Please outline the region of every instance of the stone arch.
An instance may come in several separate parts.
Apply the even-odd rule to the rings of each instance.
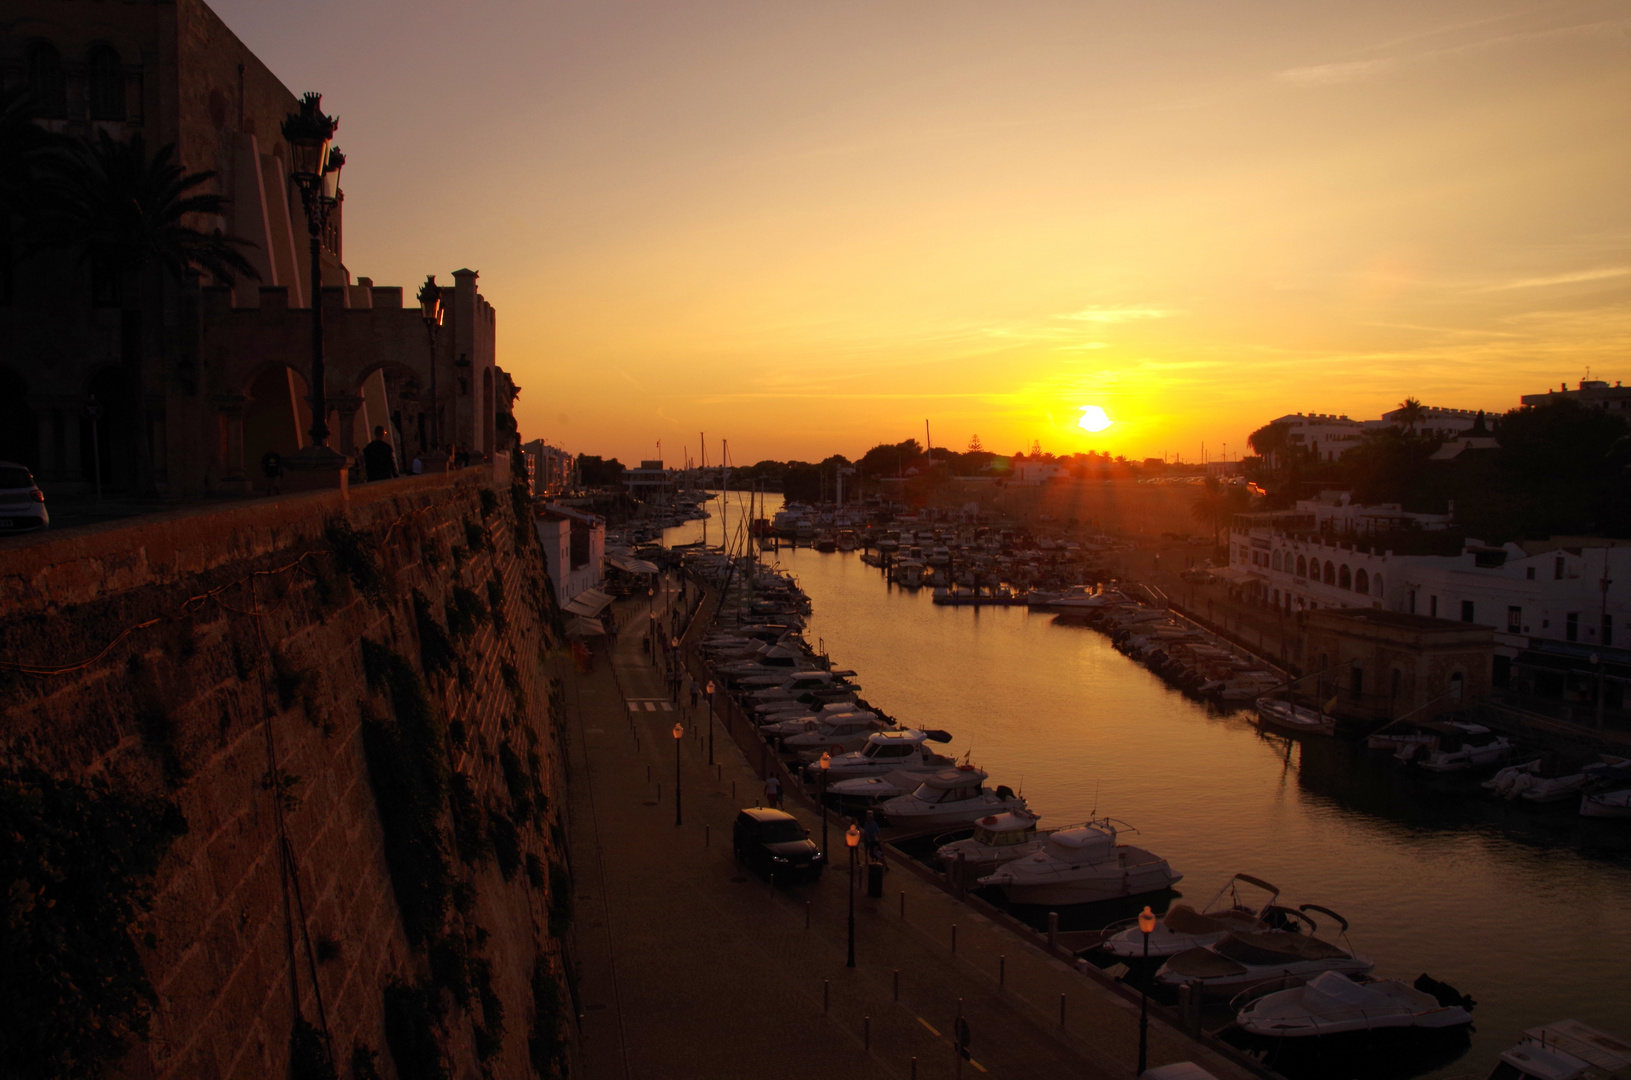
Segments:
[[[1307,562],[1305,556],[1299,555],[1296,561],[1296,568],[1295,572],[1298,577],[1307,577]]]
[[[90,119],[94,121],[123,121],[126,117],[125,90],[123,66],[117,50],[105,43],[97,43],[89,49],[86,56],[87,101]]]
[[[1328,559],[1324,564],[1323,580],[1324,584],[1331,585],[1335,585],[1337,579],[1335,565]]]
[[[103,411],[94,425],[88,420],[80,424],[80,456],[83,478],[94,483],[100,465],[102,487],[115,490],[134,486],[137,482],[138,438],[141,420],[134,385],[126,368],[121,365],[107,365],[93,372],[86,384],[87,404],[92,396]]]
[[[37,417],[28,402],[29,385],[21,374],[9,367],[0,366],[0,459],[25,466],[37,475],[40,471]]]
[[[1355,573],[1353,589],[1357,592],[1364,595],[1370,595],[1370,582],[1368,570],[1360,567]]]
[[[67,119],[67,88],[66,75],[60,53],[54,45],[44,40],[36,40],[29,45],[26,52],[26,76],[28,88],[33,97],[32,110],[38,119]]]
[[[1339,588],[1352,591],[1353,586],[1353,580],[1349,565],[1343,564],[1339,567],[1337,584]]]
[[[367,364],[358,373],[352,391],[363,401],[355,422],[359,447],[372,439],[373,427],[382,425],[388,429],[390,442],[397,449],[399,470],[406,472],[413,457],[429,449],[433,428],[428,377],[411,365],[398,360],[382,360]],[[446,434],[451,392],[438,386],[437,409],[442,415],[442,430]]]
[[[243,460],[247,475],[255,487],[266,486],[266,480],[261,465],[262,457],[270,451],[286,457],[309,443],[308,431],[311,425],[308,384],[303,374],[291,365],[278,362],[268,362],[257,367],[247,386],[243,418]]]

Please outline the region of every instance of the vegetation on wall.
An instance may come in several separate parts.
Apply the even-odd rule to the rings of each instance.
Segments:
[[[428,675],[452,670],[456,659],[452,642],[447,633],[433,616],[430,600],[417,588],[411,596],[420,648],[422,670]]]
[[[372,535],[352,529],[343,518],[335,517],[326,522],[324,535],[340,567],[351,581],[358,594],[377,606],[383,606],[387,598],[387,580],[378,555],[378,545]]]
[[[564,1013],[560,988],[544,957],[540,956],[535,963],[531,984],[534,1009],[534,1018],[528,1040],[529,1059],[536,1073],[544,1078],[558,1075],[564,1065],[564,1042],[562,1028]]]
[[[24,1078],[92,1076],[102,1062],[120,1055],[130,1037],[146,1033],[153,993],[129,929],[150,903],[151,877],[169,844],[187,828],[176,806],[166,801],[137,799],[114,792],[102,781],[81,784],[24,768],[0,770],[0,875],[8,882],[5,921],[0,926],[0,1034],[5,1076]]]
[[[392,980],[384,990],[384,1024],[387,1043],[400,1080],[447,1080],[450,1075],[444,1062],[438,1030],[441,1010],[434,1005],[438,992],[428,984]]]

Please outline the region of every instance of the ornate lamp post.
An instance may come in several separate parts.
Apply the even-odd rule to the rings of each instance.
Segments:
[[[420,455],[421,461],[427,472],[445,472],[446,460],[441,448],[439,425],[439,400],[437,390],[437,358],[436,340],[445,312],[441,299],[443,290],[436,282],[434,275],[427,275],[427,279],[417,294],[421,307],[422,318],[426,326],[430,350],[430,390],[431,400],[430,447],[428,452]]]
[[[831,765],[831,757],[829,752],[824,751],[818,760],[820,784],[820,794],[819,801],[823,827],[822,840],[822,851],[825,858],[828,852],[828,816],[825,801],[825,797],[828,773]]]
[[[1148,1023],[1147,1019],[1148,959],[1149,937],[1155,928],[1157,918],[1147,904],[1138,917],[1138,924],[1142,935],[1145,978],[1141,991],[1141,1001],[1138,1056],[1136,1076],[1142,1076],[1146,1069],[1147,1059],[1147,1037]]]
[[[306,471],[331,470],[342,472],[350,464],[345,457],[327,446],[328,436],[324,337],[322,317],[322,277],[321,256],[322,236],[332,210],[342,201],[338,182],[346,157],[330,143],[338,121],[320,111],[321,94],[306,93],[297,112],[287,115],[281,129],[291,148],[291,173],[300,193],[309,233],[311,297],[310,445],[284,460],[285,467]]]
[[[855,922],[854,903],[857,849],[861,838],[861,832],[852,821],[845,834],[845,838],[848,849],[849,887],[848,940],[847,967],[854,968],[856,964],[855,957]]]
[[[679,705],[679,694],[681,675],[679,648],[680,644],[677,636],[670,639],[669,658],[669,680],[671,688],[671,694],[674,704]]]
[[[682,725],[677,722],[672,729],[675,748],[675,798],[676,826],[682,826],[681,801],[680,762],[680,748],[684,733]]]
[[[716,689],[714,681],[709,680],[705,687],[709,716],[709,765],[715,764],[714,751],[714,729],[717,718],[714,714],[714,696]]]

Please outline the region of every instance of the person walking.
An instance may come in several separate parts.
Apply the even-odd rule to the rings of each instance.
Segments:
[[[782,795],[781,787],[778,777],[772,773],[767,776],[764,784],[765,800],[769,807],[779,809],[781,805]]]
[[[866,855],[869,862],[882,857],[881,830],[873,810],[868,810],[862,831],[866,850]]]
[[[363,457],[366,481],[370,482],[398,477],[395,451],[385,439],[385,429],[383,425],[376,425],[373,430],[374,439],[363,447]]]

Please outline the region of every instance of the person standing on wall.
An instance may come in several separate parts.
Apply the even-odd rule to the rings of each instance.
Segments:
[[[398,477],[395,453],[392,447],[385,439],[385,429],[382,424],[373,428],[374,438],[363,448],[363,456],[366,480],[370,482]]]

